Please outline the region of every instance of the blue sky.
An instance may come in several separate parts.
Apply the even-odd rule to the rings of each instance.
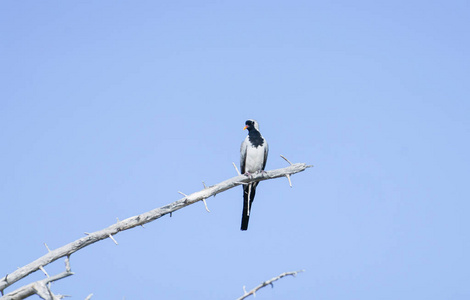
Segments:
[[[311,163],[316,167],[294,176],[292,190],[284,178],[259,184],[247,233],[239,230],[242,205],[242,188],[235,188],[207,200],[211,213],[198,203],[147,225],[117,235],[118,246],[107,239],[71,255],[71,267],[76,274],[53,285],[53,291],[81,299],[94,292],[94,299],[234,299],[261,282],[286,271],[307,269],[295,278],[285,278],[257,294],[257,299],[469,299],[470,247],[468,211],[470,78],[468,1],[353,1],[3,1],[0,10],[0,138],[3,144],[0,159],[0,225],[2,229],[0,272],[9,273],[46,253],[45,243],[53,249],[121,220],[180,199],[178,192],[190,193],[236,175],[232,162],[239,162],[239,147],[246,134],[242,129],[247,118],[256,118],[270,146],[267,170],[286,166],[280,154],[295,162]],[[46,267],[50,275],[63,271],[63,259]],[[40,271],[8,289],[45,277]]]

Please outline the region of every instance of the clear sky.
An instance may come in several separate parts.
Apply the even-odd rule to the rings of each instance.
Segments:
[[[256,299],[470,299],[469,173],[470,85],[470,1],[53,1],[6,1],[0,3],[0,229],[0,274],[7,274],[47,253],[45,242],[52,250],[120,220],[181,199],[178,190],[187,194],[236,175],[232,162],[239,162],[239,147],[247,132],[242,130],[246,118],[257,119],[270,148],[267,170],[287,166],[280,154],[295,162],[304,162],[316,166],[293,177],[293,189],[284,178],[260,183],[247,232],[241,232],[242,187],[237,187],[207,200],[211,213],[206,212],[201,202],[141,227],[115,235],[119,246],[106,239],[71,256],[73,276],[53,284],[52,291],[81,299],[94,292],[94,299],[235,299],[254,286],[285,271],[307,270],[295,278],[286,278],[259,292]],[[51,275],[63,271],[63,259],[45,268]],[[6,291],[44,277],[39,271]]]

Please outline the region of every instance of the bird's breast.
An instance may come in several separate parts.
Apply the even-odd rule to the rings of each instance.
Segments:
[[[264,147],[260,147],[248,146],[247,149],[245,165],[245,171],[251,173],[253,173],[261,170],[264,164],[264,155],[265,157],[264,151],[265,153]]]

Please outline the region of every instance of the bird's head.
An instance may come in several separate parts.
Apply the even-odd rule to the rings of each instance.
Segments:
[[[259,131],[259,126],[257,121],[252,119],[250,119],[245,122],[245,127],[243,128],[244,130],[247,129],[250,131],[250,130],[255,129],[258,131]]]

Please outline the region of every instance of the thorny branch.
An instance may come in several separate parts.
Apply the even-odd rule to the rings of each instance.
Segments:
[[[256,296],[256,292],[262,288],[266,286],[271,285],[271,287],[274,287],[273,282],[274,282],[286,276],[293,276],[295,277],[298,273],[306,271],[304,270],[298,270],[300,271],[287,272],[283,273],[278,276],[271,279],[267,281],[262,282],[261,284],[257,286],[253,289],[248,292],[246,292],[245,287],[243,287],[244,291],[244,295],[237,299],[238,300],[242,300],[246,298],[251,295]]]
[[[41,265],[41,269],[47,276],[47,278],[31,283],[1,297],[2,300],[10,300],[23,299],[36,294],[43,299],[50,300],[54,300],[63,298],[65,296],[57,295],[53,294],[51,290],[49,285],[50,283],[75,274],[70,270],[69,258],[66,258],[65,265],[66,263],[66,270],[63,272],[58,274],[50,277]]]
[[[84,233],[87,235],[72,242],[49,252],[43,256],[5,276],[0,279],[0,292],[3,294],[4,289],[32,273],[62,257],[69,256],[79,250],[101,240],[110,238],[117,244],[113,236],[122,231],[146,224],[163,216],[169,214],[187,206],[215,195],[242,184],[246,184],[251,182],[262,181],[276,178],[283,177],[301,172],[312,166],[302,163],[296,163],[284,168],[256,173],[251,176],[239,175],[212,186],[206,187],[202,190],[186,196],[181,199],[169,204],[118,222],[104,229],[89,233]],[[7,299],[1,296],[1,300]],[[72,274],[66,272],[68,276]]]

